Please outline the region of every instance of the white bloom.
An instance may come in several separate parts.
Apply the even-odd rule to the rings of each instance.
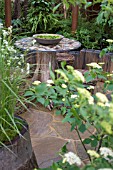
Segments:
[[[105,105],[105,106],[110,107],[110,103],[106,102]]]
[[[20,56],[22,62],[24,62],[24,55],[22,53]],[[17,58],[18,58],[18,57],[17,56]]]
[[[47,84],[48,87],[49,85],[49,87],[53,85],[49,84]]]
[[[106,147],[101,147],[100,150],[100,155],[102,155],[106,160],[110,160],[108,157],[108,156],[113,157],[113,151],[110,149]]]
[[[41,82],[37,80],[38,81],[35,81],[31,84],[35,85],[39,85]]]
[[[99,158],[100,156],[96,151],[92,150],[88,150],[87,153],[92,157]]]
[[[84,82],[85,80],[83,75],[80,71],[76,70],[75,69],[72,73],[78,82],[79,81]]]
[[[69,153],[64,154],[64,158],[70,165],[77,164],[75,165],[80,166],[82,163],[80,159],[76,154],[72,152],[67,152]]]
[[[62,101],[65,101],[65,98],[62,98]]]
[[[36,41],[35,38],[32,42],[33,46],[36,42]]]
[[[4,30],[2,30],[4,38],[5,37],[8,35],[8,32]]]
[[[24,71],[24,69],[21,69],[21,73],[25,72]]]
[[[1,22],[0,25],[0,29],[3,28],[3,24]]]
[[[8,41],[4,40],[3,39],[3,43],[6,45],[8,45]]]
[[[91,95],[88,99],[89,104],[94,104],[94,99]]]
[[[30,72],[30,64],[28,62],[27,65],[26,71],[28,71],[25,73],[29,74]]]
[[[90,85],[90,86],[86,88],[89,90],[94,89],[94,86]]]
[[[60,85],[63,87],[61,88],[67,88],[67,85],[65,84]]]
[[[113,43],[113,40],[111,39],[107,39],[106,41],[110,43]]]
[[[53,80],[47,80],[47,83],[50,84],[54,84]]]
[[[101,168],[99,169],[97,170],[113,170],[113,169],[109,168]]]
[[[94,68],[98,68],[98,69],[102,68],[100,65],[94,62],[91,63],[86,65]]]
[[[75,94],[76,95],[71,95],[71,98],[77,98],[79,96]]]
[[[106,103],[108,103],[108,101],[107,97],[103,94],[99,92],[97,92],[96,95],[97,99],[98,97],[99,102]]]
[[[21,62],[19,60],[18,65],[21,65]]]
[[[9,34],[13,33],[12,32],[12,26],[11,26],[7,28],[9,29],[8,30]]]

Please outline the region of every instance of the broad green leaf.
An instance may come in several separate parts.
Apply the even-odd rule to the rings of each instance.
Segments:
[[[37,98],[37,102],[39,102],[44,105],[45,100],[44,99],[40,97],[41,98]]]
[[[56,115],[60,115],[61,114],[61,110],[56,110],[55,114],[56,112]]]
[[[86,127],[85,124],[82,123],[79,128],[79,130],[82,134],[83,133],[86,131]]]
[[[96,147],[98,143],[99,142],[95,139],[93,140],[91,140],[91,147]]]
[[[26,91],[24,95],[24,96],[28,97],[26,96],[31,96],[35,94],[31,91]]]
[[[87,139],[84,139],[83,143],[86,144],[90,144],[92,140],[89,138],[85,138]]]
[[[35,87],[35,90],[36,94],[43,95],[44,94],[47,87],[45,83],[43,83],[39,84],[39,85]]]
[[[95,79],[90,75],[91,76],[86,77],[86,83],[90,82],[91,81]]]

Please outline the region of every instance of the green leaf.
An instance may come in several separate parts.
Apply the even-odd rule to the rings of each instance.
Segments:
[[[26,96],[31,96],[35,94],[31,91],[26,91],[24,95],[24,96],[28,97]]]
[[[86,131],[86,126],[83,124],[81,124],[79,128],[79,130],[82,134],[83,133]]]
[[[74,130],[76,125],[77,125],[75,120],[71,125],[71,131],[73,131]]]
[[[55,80],[55,75],[53,71],[51,69],[50,71],[50,78],[51,76],[52,80]]]
[[[61,110],[62,114],[64,115],[66,112],[66,107],[62,107]]]
[[[106,80],[105,76],[101,75],[98,75],[98,78]]]
[[[95,79],[91,76],[87,76],[89,77],[86,77],[86,83],[90,82],[91,81]]]
[[[43,106],[45,102],[44,98],[37,98],[37,102],[40,102]]]
[[[43,83],[39,84],[39,85],[35,87],[35,92],[40,95],[43,95],[45,92],[47,87],[45,83]]]
[[[58,167],[59,167],[57,163],[54,162],[52,166],[52,169],[57,170],[59,169],[60,170]],[[62,169],[61,168],[61,170],[62,170]]]
[[[60,3],[53,8],[53,13],[60,7],[61,3]]]
[[[61,110],[56,110],[55,114],[56,112],[56,115],[60,115],[61,114]]]
[[[107,84],[107,90],[111,90],[109,91],[113,90],[113,84],[109,84],[108,86]]]
[[[108,51],[106,47],[105,49],[103,49],[100,53],[100,57],[103,57],[106,53]]]
[[[92,140],[89,138],[85,138],[87,139],[84,139],[83,143],[86,144],[90,144]]]
[[[99,142],[95,139],[93,140],[91,140],[91,147],[96,147],[98,143]]]
[[[49,100],[45,100],[44,106],[47,107],[49,104]]]
[[[87,5],[86,3],[85,8],[87,8],[91,6],[92,4],[92,2],[87,2]]]
[[[62,154],[63,153],[66,153],[68,151],[67,146],[68,142],[66,142],[61,149]]]

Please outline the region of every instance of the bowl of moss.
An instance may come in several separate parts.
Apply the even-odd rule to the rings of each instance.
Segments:
[[[45,33],[47,34],[37,34],[33,35],[33,37],[37,42],[38,43],[44,45],[55,45],[59,43],[63,38],[63,36],[58,34],[49,34]]]

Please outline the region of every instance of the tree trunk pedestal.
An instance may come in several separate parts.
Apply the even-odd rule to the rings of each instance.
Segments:
[[[50,80],[50,67],[53,71],[55,70],[56,62],[56,52],[38,52],[36,56],[36,65],[37,65],[33,76],[32,81],[39,80],[42,82],[46,82],[49,78]]]

